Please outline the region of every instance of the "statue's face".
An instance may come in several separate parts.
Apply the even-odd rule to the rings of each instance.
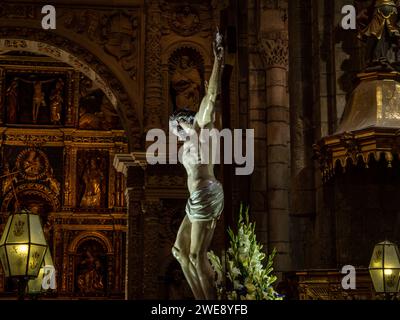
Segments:
[[[171,132],[175,135],[177,136],[179,141],[186,141],[188,137],[192,135],[194,130],[193,131],[193,126],[185,122],[176,120],[174,120],[169,122]]]

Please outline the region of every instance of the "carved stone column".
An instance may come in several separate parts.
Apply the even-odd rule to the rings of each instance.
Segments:
[[[257,22],[258,12],[257,1],[253,0],[249,0],[247,4],[248,28],[247,32],[248,42],[248,116],[249,128],[254,129],[254,171],[251,177],[250,192],[251,213],[255,217],[257,229],[257,236],[259,241],[267,248],[268,243],[267,202],[267,179],[266,142],[266,116],[265,112],[266,96],[265,68],[261,60],[258,47],[257,28]]]
[[[75,99],[72,102],[71,112],[72,112],[71,116],[73,125],[77,125],[79,122],[79,101],[80,93],[79,95],[80,79],[80,73],[76,72],[75,71],[73,75],[74,95]]]
[[[77,183],[76,178],[76,174],[77,170],[76,166],[77,162],[77,151],[78,151],[76,147],[72,147],[69,153],[70,161],[69,160],[70,168],[69,170],[70,174],[69,178],[70,180],[70,191],[71,189],[70,198],[70,205],[74,208],[77,204],[77,200],[76,187]]]
[[[68,265],[68,243],[69,237],[68,233],[64,230],[62,230],[63,238],[63,242],[62,247],[63,245],[63,252],[62,271],[61,289],[61,293],[66,293],[68,290],[67,285]]]
[[[162,203],[157,199],[148,200],[142,201],[142,208],[144,215],[144,246],[143,250],[144,256],[144,268],[143,272],[144,294],[145,299],[160,299],[158,278],[159,270],[158,253],[159,255],[159,229],[160,231],[159,220],[160,212],[162,208]]]
[[[277,252],[275,268],[278,272],[290,270],[290,244],[289,229],[290,225],[289,210],[290,153],[289,98],[287,84],[288,62],[288,46],[287,13],[287,1],[277,1],[277,5],[272,5],[267,2],[261,5],[259,43],[266,70],[266,95],[267,99],[266,108],[267,158],[268,222],[268,242],[270,250],[275,247]],[[266,23],[266,21],[274,21],[274,23]]]
[[[143,198],[144,172],[145,166],[143,162],[137,161],[130,155],[122,154],[117,154],[114,159],[114,166],[118,172],[123,173],[126,178],[126,188],[125,195],[128,211],[128,217],[127,222],[128,226],[126,238],[127,239],[126,248],[126,268],[125,291],[125,300],[144,299],[143,284],[144,284],[143,277],[143,229],[144,223],[141,202]]]
[[[65,170],[64,173],[65,177],[64,188],[64,201],[63,203],[64,207],[72,207],[72,189],[74,189],[74,187],[72,184],[71,177],[72,175],[70,162],[71,152],[71,146],[70,144],[66,144],[64,154],[65,163],[64,166]]]
[[[0,97],[0,125],[3,125],[4,120],[4,116],[6,105],[5,97],[2,98],[3,94],[1,94]],[[5,92],[5,87],[4,89],[5,83],[4,75],[5,76],[4,68],[0,68],[0,91],[1,93]],[[3,102],[2,100],[3,98]]]
[[[116,292],[120,292],[121,288],[121,284],[122,274],[123,270],[121,270],[122,254],[121,250],[122,238],[122,232],[118,231],[117,231],[114,238],[115,250],[116,254],[115,265],[115,276],[114,291]]]
[[[116,191],[117,175],[114,169],[113,164],[112,162],[115,156],[116,152],[115,148],[109,150],[109,158],[110,159],[109,164],[109,180],[108,201],[108,208],[113,208],[118,206],[116,202]]]
[[[161,12],[158,0],[147,0],[147,7],[146,35],[145,76],[146,81],[145,90],[145,132],[153,128],[161,128],[161,123],[160,118],[162,102],[162,86],[161,53]]]

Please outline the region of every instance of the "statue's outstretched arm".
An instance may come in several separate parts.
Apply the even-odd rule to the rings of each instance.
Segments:
[[[213,44],[214,54],[214,63],[213,68],[210,79],[209,78],[206,94],[202,100],[200,105],[199,110],[196,116],[196,121],[200,128],[203,128],[214,121],[215,106],[215,102],[220,89],[220,81],[222,70],[223,64],[224,50],[222,44],[222,38],[221,34],[217,31],[215,40]]]

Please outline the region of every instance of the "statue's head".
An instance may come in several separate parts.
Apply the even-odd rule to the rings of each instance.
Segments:
[[[92,158],[90,160],[90,165],[92,168],[96,168],[97,164],[96,163],[96,159]]]
[[[192,134],[194,120],[195,118],[196,112],[188,109],[178,109],[171,115],[169,119],[169,123],[170,131],[179,138],[179,140],[183,141],[187,140],[185,139]]]

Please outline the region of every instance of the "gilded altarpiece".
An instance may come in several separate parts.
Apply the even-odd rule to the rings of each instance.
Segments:
[[[124,178],[111,166],[115,154],[128,152],[127,138],[119,122],[118,116],[103,91],[90,80],[72,68],[49,57],[15,51],[0,56],[0,150],[1,174],[6,176],[1,180],[1,229],[9,214],[19,206],[30,210],[40,216],[56,269],[57,289],[50,294],[54,296],[103,297],[120,298],[124,296],[126,227],[126,205],[124,201]],[[0,278],[0,295],[15,294],[15,284],[11,281],[6,281],[1,273]]]

